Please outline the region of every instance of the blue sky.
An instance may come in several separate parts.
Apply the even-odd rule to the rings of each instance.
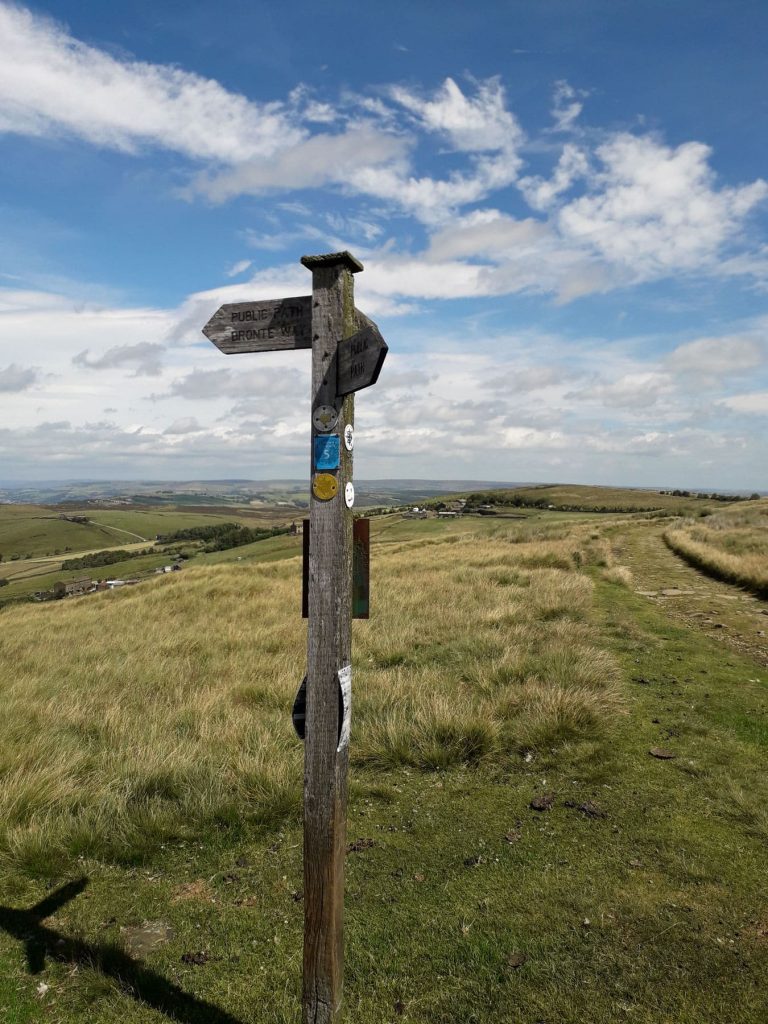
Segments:
[[[391,350],[377,387],[357,396],[356,474],[360,477],[478,478],[763,489],[768,408],[768,184],[768,133],[764,61],[768,6],[761,2],[570,0],[362,4],[137,2],[110,5],[90,0],[21,6],[0,1],[0,393],[0,479],[295,477],[308,473],[308,353],[223,357],[199,332],[220,302],[305,294],[311,285],[301,254],[348,248],[366,264],[356,279],[357,305],[378,321]]]

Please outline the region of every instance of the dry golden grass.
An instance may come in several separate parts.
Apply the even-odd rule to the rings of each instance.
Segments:
[[[78,854],[117,858],[135,856],[169,838],[248,820],[273,821],[298,810],[302,751],[290,724],[290,707],[305,667],[305,632],[299,613],[299,563],[293,560],[272,564],[199,568],[131,590],[53,605],[5,609],[0,647],[4,741],[0,755],[0,851],[38,870]],[[584,558],[579,530],[562,538],[505,543],[505,535],[461,537],[451,543],[407,543],[374,549],[373,619],[355,624],[352,763],[376,767],[406,764],[427,769],[484,761],[505,765],[530,748],[549,750],[602,733],[622,706],[618,668],[597,645],[589,622],[592,581],[571,566]]]
[[[754,591],[762,596],[768,596],[768,501],[762,500],[742,504],[702,520],[686,521],[665,532],[664,538],[668,546],[687,561],[708,574]]]
[[[602,569],[601,576],[606,580],[631,589],[633,583],[633,575],[631,570],[628,566],[620,565]]]

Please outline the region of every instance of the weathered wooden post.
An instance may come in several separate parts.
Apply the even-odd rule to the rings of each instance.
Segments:
[[[355,332],[353,275],[364,268],[350,254],[304,257],[301,262],[312,271],[312,483],[309,542],[307,668],[304,797],[304,899],[303,1024],[325,1024],[334,1020],[341,1000],[343,965],[343,910],[351,676],[352,507],[354,499],[351,452],[341,440],[354,424],[354,394],[339,397],[336,386],[339,341]]]
[[[313,278],[312,296],[222,306],[202,330],[226,354],[312,347],[311,423],[311,484],[310,519],[305,522],[304,613],[308,617],[307,674],[297,696],[293,717],[298,734],[305,739],[304,802],[304,895],[303,1024],[334,1024],[341,999],[343,967],[343,910],[347,791],[351,706],[351,618],[368,618],[368,529],[353,526],[352,454],[354,442],[354,392],[375,384],[388,349],[376,326],[354,307],[353,275],[364,268],[349,252],[302,257]],[[353,602],[353,534],[356,564]]]

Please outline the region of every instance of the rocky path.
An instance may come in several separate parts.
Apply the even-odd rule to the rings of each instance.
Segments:
[[[712,579],[689,565],[667,548],[662,536],[666,524],[651,522],[628,526],[611,538],[618,562],[630,566],[633,573],[635,591],[663,607],[671,617],[684,620],[690,625],[714,637],[728,647],[750,656],[763,665],[768,665],[768,603],[732,585]]]

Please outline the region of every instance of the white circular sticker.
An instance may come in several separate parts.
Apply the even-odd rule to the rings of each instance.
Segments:
[[[320,405],[314,409],[312,416],[312,421],[316,430],[322,432],[328,432],[332,430],[336,424],[340,412],[334,407],[329,405]]]
[[[344,442],[346,450],[351,452],[353,450],[354,442],[354,427],[349,423],[344,430]]]
[[[348,508],[352,508],[354,501],[355,496],[354,487],[352,482],[348,482],[345,487],[345,503]]]

